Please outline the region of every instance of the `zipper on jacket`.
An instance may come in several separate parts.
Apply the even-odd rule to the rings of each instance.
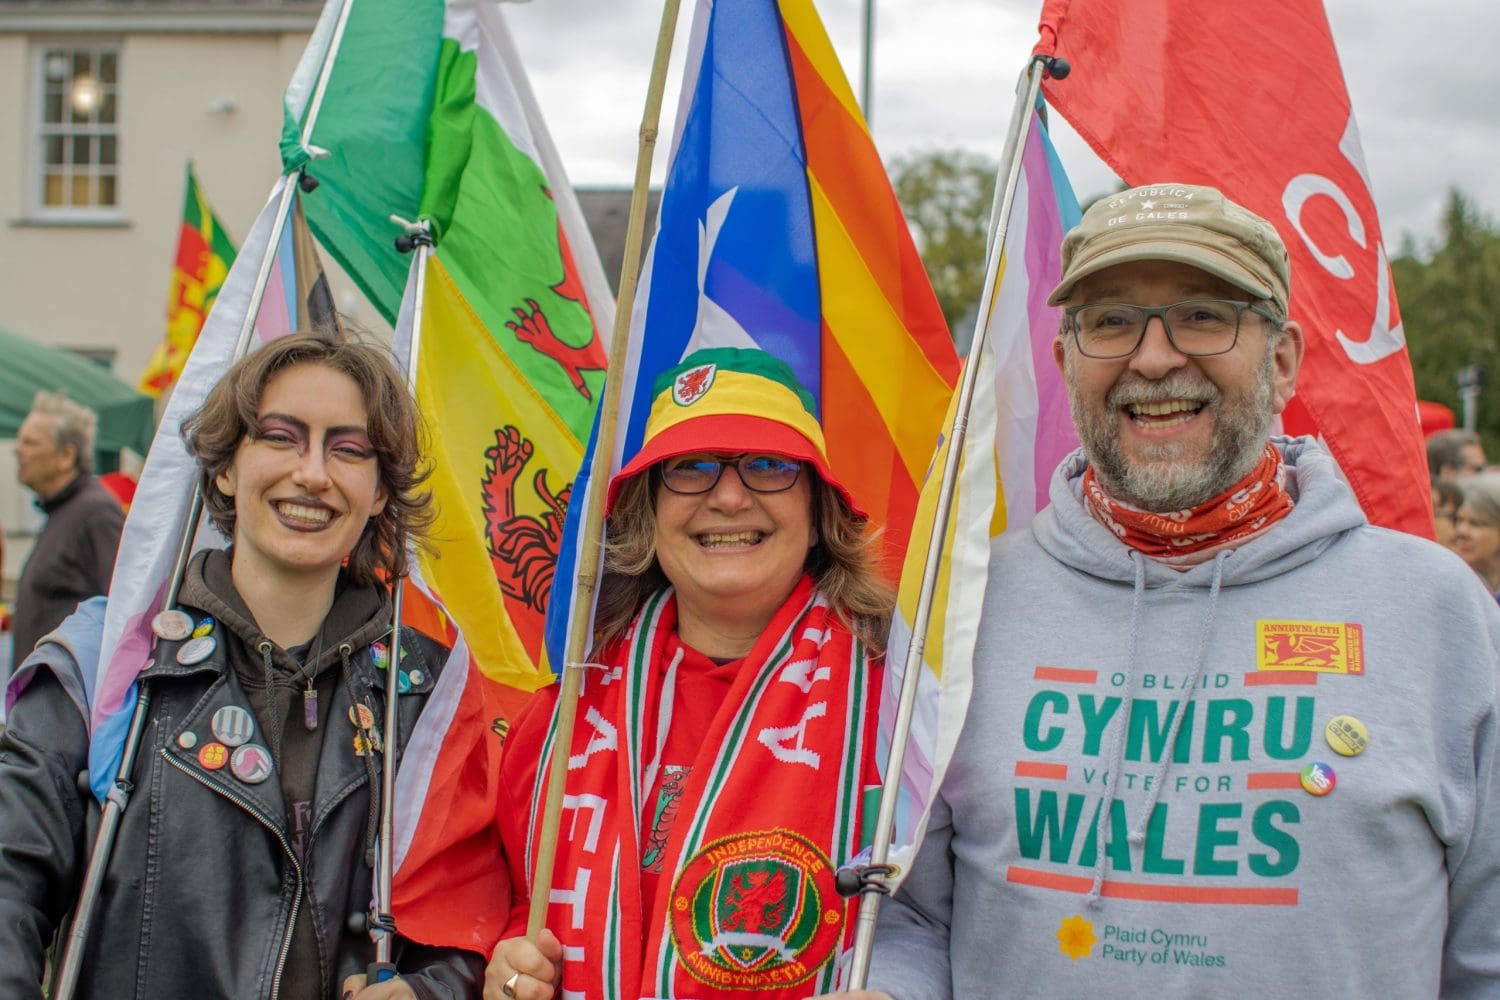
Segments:
[[[284,929],[273,978],[270,1000],[277,1000],[286,962],[288,958],[294,930],[304,893],[304,874],[301,865],[281,829],[272,822],[253,804],[228,787],[213,782],[176,759],[163,747],[159,751],[162,757],[178,769],[205,787],[226,797],[246,811],[275,836],[291,863],[296,877],[295,890],[290,917]]]

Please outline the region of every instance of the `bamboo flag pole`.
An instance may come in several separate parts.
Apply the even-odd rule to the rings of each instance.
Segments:
[[[880,899],[889,891],[886,882],[892,871],[888,864],[898,795],[938,576],[968,424],[968,416],[978,378],[978,359],[988,337],[989,317],[994,304],[1007,229],[1020,176],[1026,132],[1044,74],[1050,71],[1059,78],[1067,74],[1066,62],[1036,55],[1027,65],[1020,78],[996,191],[996,206],[992,212],[989,248],[981,303],[959,393],[953,423],[947,434],[947,449],[933,529],[928,539],[923,575],[902,674],[902,683],[869,863],[861,875],[861,895],[848,989],[859,990],[866,986]]]
[[[623,387],[618,375],[628,346],[631,317],[639,276],[647,196],[668,64],[681,0],[665,0],[643,117],[614,324],[608,356],[610,371],[606,376],[584,520],[580,536],[580,561],[565,651],[555,739],[548,768],[546,795],[531,889],[527,936],[534,941],[543,929],[550,897],[562,802],[582,674],[582,662],[591,636],[592,610],[602,562],[605,483],[610,473]]]
[[[99,828],[91,848],[53,991],[53,1000],[72,1000],[82,968],[83,957],[91,927],[94,908],[100,895],[122,816],[132,789],[131,777],[140,746],[150,702],[149,692],[142,687],[138,693],[115,782],[101,809]],[[256,320],[267,289],[279,246],[279,237],[291,213],[300,181],[304,179],[299,169],[297,175],[287,174],[280,179],[279,201],[244,317],[234,346],[231,363],[246,355],[252,341]],[[162,607],[174,609],[202,514],[204,498],[197,477],[179,538],[178,550]],[[336,28],[320,66],[314,102],[307,115],[299,138],[304,148],[308,145],[336,53],[354,0],[345,0]]]

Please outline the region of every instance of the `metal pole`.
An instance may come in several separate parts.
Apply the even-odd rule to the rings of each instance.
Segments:
[[[586,648],[590,639],[591,609],[601,567],[604,523],[604,481],[610,470],[623,387],[618,372],[628,345],[630,322],[639,274],[647,196],[666,75],[681,0],[665,0],[643,117],[614,324],[608,358],[611,370],[605,382],[584,521],[580,536],[580,560],[573,605],[574,611],[566,642],[554,746],[548,765],[545,798],[532,881],[527,936],[534,941],[543,929],[549,902],[564,789]]]
[[[392,908],[395,761],[398,732],[399,677],[401,662],[401,624],[404,582],[396,581],[394,589],[390,649],[383,723],[383,741],[380,812],[376,849],[375,894],[370,934],[375,946],[375,963],[366,969],[367,983],[381,982],[394,977],[398,972],[391,963],[395,930]],[[425,273],[432,250],[430,228],[425,221],[408,227],[408,237],[416,252],[412,268],[414,286],[411,335],[406,367],[409,390],[415,398],[422,329],[422,307],[425,297]]]
[[[862,75],[861,88],[861,108],[868,127],[873,127],[873,65],[875,0],[863,0],[862,52],[861,71]]]
[[[976,327],[960,387],[954,421],[947,438],[947,451],[932,533],[928,539],[923,577],[912,627],[914,632],[904,662],[901,688],[871,852],[871,860],[862,880],[849,990],[864,989],[874,942],[875,924],[881,897],[889,891],[886,885],[895,811],[937,580],[957,476],[967,430],[968,415],[978,376],[977,360],[985,345],[1004,247],[1004,241],[1021,170],[1021,152],[1044,72],[1049,63],[1048,57],[1036,56],[1029,62],[1018,83],[1017,95],[1006,143],[1006,172],[997,177],[998,212],[992,213],[992,233],[982,299],[976,317]]]

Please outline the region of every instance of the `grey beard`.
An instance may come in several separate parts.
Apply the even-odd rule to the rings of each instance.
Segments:
[[[1251,471],[1261,455],[1271,427],[1274,384],[1274,354],[1268,349],[1258,372],[1252,397],[1228,404],[1221,392],[1206,403],[1214,420],[1214,433],[1209,453],[1202,461],[1189,461],[1184,454],[1187,444],[1172,441],[1145,447],[1142,460],[1131,465],[1120,446],[1114,409],[1121,401],[1138,401],[1129,389],[1112,391],[1105,413],[1088,412],[1076,393],[1074,377],[1066,377],[1070,403],[1083,449],[1103,489],[1114,498],[1146,511],[1160,513],[1193,508],[1228,489]],[[1189,379],[1178,388],[1169,388],[1161,395],[1195,397],[1198,383]],[[1069,374],[1075,360],[1071,351],[1064,360]],[[1171,387],[1176,374],[1153,385]]]

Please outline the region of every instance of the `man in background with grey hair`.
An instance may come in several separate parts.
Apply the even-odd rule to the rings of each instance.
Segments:
[[[12,624],[15,661],[26,657],[40,638],[58,625],[81,600],[107,592],[123,525],[124,513],[113,495],[92,475],[96,415],[60,393],[39,392],[17,435],[18,480],[37,495],[37,505],[48,517],[20,576]]]

